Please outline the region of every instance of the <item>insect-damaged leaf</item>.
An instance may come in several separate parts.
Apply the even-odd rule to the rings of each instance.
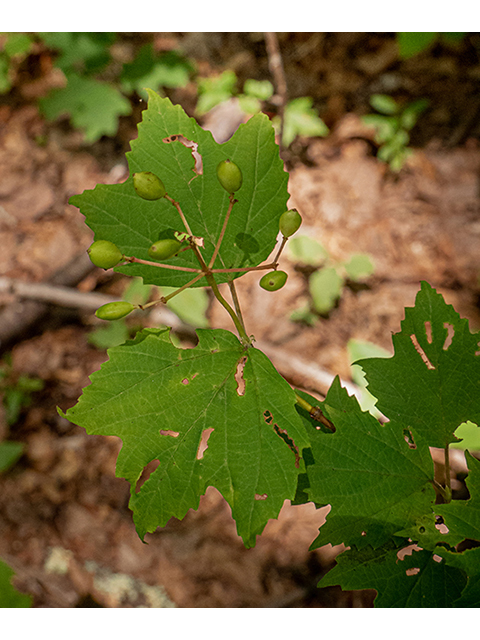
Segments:
[[[288,176],[280,159],[273,126],[266,115],[258,114],[240,126],[232,138],[223,144],[216,143],[211,133],[203,129],[177,105],[149,90],[149,104],[138,127],[138,138],[132,141],[128,158],[130,177],[122,184],[97,186],[71,198],[70,203],[79,207],[96,238],[109,240],[117,245],[124,255],[149,260],[148,248],[159,239],[159,234],[169,231],[186,232],[176,207],[164,198],[154,201],[143,200],[134,191],[132,173],[146,171],[155,173],[164,183],[169,196],[179,203],[194,236],[204,239],[203,255],[207,264],[213,254],[229,204],[229,197],[218,181],[216,169],[221,161],[228,159],[238,165],[243,175],[242,187],[234,194],[236,199],[214,267],[218,269],[256,266],[267,258],[275,246],[280,215],[286,210],[289,196],[287,189]],[[128,264],[114,268],[121,273],[143,277],[145,283],[169,286],[181,286],[193,278],[190,273],[138,264]],[[192,251],[184,251],[175,258],[164,261],[182,267],[199,268]],[[226,273],[216,275],[217,282],[226,282]],[[195,157],[192,148],[201,156],[201,167]],[[193,286],[206,286],[203,278]]]
[[[427,447],[411,450],[402,434],[388,424],[383,427],[370,413],[362,412],[355,398],[349,396],[336,377],[321,408],[336,427],[336,433],[326,433],[316,430],[310,435],[312,452],[315,462],[307,467],[310,488],[306,490],[311,500],[321,504],[331,504],[331,510],[313,546],[317,547],[326,544],[354,544],[358,547],[369,545],[375,548],[385,543],[396,531],[430,510],[436,497],[431,484],[433,480],[433,464]]]
[[[390,358],[374,358],[356,362],[364,369],[368,382],[368,389],[378,400],[376,407],[399,428],[411,430],[416,441],[421,440],[430,446],[442,448],[456,440],[453,433],[460,424],[468,420],[478,424],[480,419],[480,375],[479,334],[470,333],[467,320],[460,317],[428,283],[422,282],[421,289],[417,295],[415,307],[406,309],[401,332],[393,335],[394,356]]]
[[[110,360],[91,376],[92,384],[86,388],[77,405],[67,411],[66,417],[91,433],[119,436],[123,442],[115,472],[131,482],[131,502],[136,528],[141,537],[166,524],[171,517],[183,518],[189,508],[197,508],[200,496],[209,485],[216,487],[230,504],[239,532],[247,546],[252,546],[268,520],[277,516],[285,499],[294,498],[302,449],[308,445],[305,430],[295,408],[295,394],[263,353],[253,348],[245,349],[232,333],[222,330],[198,330],[199,343],[194,349],[178,349],[170,343],[168,331],[146,329],[138,334],[135,340],[109,350]],[[136,493],[136,485],[145,467],[153,460],[158,460],[160,464]],[[207,450],[199,452],[202,436],[207,430],[209,434]],[[244,363],[241,382],[237,373],[240,362]]]

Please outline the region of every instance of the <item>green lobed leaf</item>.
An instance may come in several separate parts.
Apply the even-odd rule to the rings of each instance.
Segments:
[[[285,499],[294,499],[300,466],[301,451],[309,445],[305,430],[295,408],[295,394],[264,354],[253,348],[245,349],[233,334],[223,330],[198,330],[199,343],[194,349],[178,349],[170,343],[168,331],[146,329],[138,334],[135,340],[109,350],[109,361],[91,376],[92,384],[85,389],[76,406],[68,410],[66,417],[91,433],[118,436],[124,442],[118,458],[116,473],[131,483],[131,508],[139,537],[166,524],[171,517],[182,519],[189,509],[198,507],[200,497],[209,485],[215,486],[230,504],[238,531],[247,546],[252,546],[268,520],[277,516]],[[160,464],[139,489],[135,487],[146,466],[156,459]],[[207,448],[202,455],[198,454],[201,439],[209,434]],[[237,371],[244,358],[243,383],[236,378]]]
[[[32,601],[31,597],[25,594],[18,592],[13,586],[11,582],[14,572],[7,564],[0,560],[0,608],[27,608],[31,607]]]
[[[313,544],[313,549],[328,543],[380,547],[408,522],[412,522],[430,511],[436,495],[431,485],[433,478],[433,464],[427,447],[410,449],[402,434],[387,425],[383,426],[371,415],[360,410],[357,400],[349,396],[336,377],[321,408],[337,429],[334,434],[324,434],[319,431],[311,437],[311,447],[315,463],[307,468],[310,485],[309,496],[315,503],[331,504],[331,510],[317,540]]]
[[[351,256],[350,260],[344,265],[348,277],[354,281],[359,282],[371,276],[375,272],[375,267],[371,257],[367,254],[358,253]]]
[[[313,273],[309,279],[309,291],[311,296],[314,309],[321,314],[326,314],[334,307],[336,300],[340,297],[344,281],[342,277],[334,267],[325,267]]]
[[[73,126],[84,131],[85,141],[94,142],[104,135],[115,135],[118,128],[118,120],[120,115],[128,115],[131,111],[131,106],[128,100],[112,85],[72,73],[67,73],[67,86],[63,89],[54,90],[46,97],[39,101],[41,110],[47,119],[53,120],[61,115],[69,114]]]
[[[406,308],[401,332],[393,336],[394,354],[391,358],[363,360],[356,362],[364,369],[368,382],[368,389],[378,400],[376,407],[396,426],[410,429],[416,442],[421,440],[430,446],[442,448],[447,444],[455,441],[454,430],[467,419],[477,424],[480,419],[480,358],[477,354],[479,335],[470,333],[467,320],[460,317],[428,283],[422,282],[413,308]]]
[[[55,63],[65,74],[74,71],[88,74],[98,72],[106,66],[111,58],[109,49],[116,39],[116,34],[112,32],[40,32],[39,35],[48,47],[59,51],[59,56]]]
[[[189,288],[169,300],[167,306],[180,318],[186,323],[190,324],[193,328],[208,328],[209,322],[206,313],[210,303],[207,291],[203,289],[197,289]],[[161,294],[165,296],[173,292],[174,288],[162,287]]]
[[[289,239],[287,246],[287,251],[292,260],[297,261],[305,265],[318,266],[322,265],[328,257],[328,253],[324,247],[317,241],[315,239],[305,235],[298,235]]]
[[[24,445],[20,442],[9,441],[0,442],[0,472],[6,471],[16,463],[23,453],[24,449]]]
[[[0,53],[0,95],[9,91],[11,87],[10,70],[10,65],[8,57],[1,52]]]
[[[475,424],[470,421],[461,424],[455,431],[455,436],[461,440],[450,445],[451,448],[473,451],[480,451],[480,428]]]
[[[371,106],[380,113],[389,116],[398,114],[400,108],[395,99],[388,95],[382,94],[374,94],[370,96],[369,102]]]
[[[198,116],[203,115],[217,105],[231,98],[235,92],[235,88],[237,81],[236,73],[232,70],[225,70],[221,75],[202,78],[198,78],[197,82],[199,95],[195,111]]]
[[[469,473],[466,480],[466,484],[470,494],[470,499],[465,501],[461,500],[456,500],[449,503],[436,506],[435,512],[442,516],[449,531],[465,538],[476,540],[480,543],[480,462],[467,451],[465,452]]]
[[[151,42],[141,47],[134,60],[123,65],[120,81],[125,92],[130,93],[135,91],[145,99],[148,99],[148,94],[145,89],[150,88],[157,90],[161,87],[184,87],[188,83],[190,70],[192,72],[192,65],[178,53],[174,51],[166,52],[158,56],[155,52]]]
[[[387,357],[391,355],[389,352],[377,345],[367,341],[350,339],[347,344],[348,357],[351,364],[351,373],[353,382],[360,388],[360,392],[359,405],[363,411],[368,411],[379,420],[381,414],[375,406],[377,401],[367,389],[367,384],[364,371],[356,362],[362,358]]]
[[[412,57],[428,49],[436,40],[438,36],[438,32],[397,32],[397,41],[400,57],[404,59]]]
[[[455,551],[441,547],[437,547],[435,551],[437,555],[443,558],[447,564],[462,570],[468,575],[468,581],[459,598],[453,602],[453,607],[458,608],[478,608],[480,605],[480,547],[467,549],[462,552]]]
[[[19,32],[21,33],[8,33],[8,36],[4,46],[4,51],[10,58],[17,57],[22,57],[29,53],[33,44],[33,40],[28,34]]]
[[[278,233],[278,222],[289,197],[287,189],[288,176],[279,155],[272,126],[267,116],[259,114],[240,126],[232,138],[224,144],[217,144],[210,132],[204,130],[177,105],[149,90],[149,105],[138,128],[138,139],[132,141],[128,157],[130,177],[125,183],[114,185],[100,185],[70,199],[71,203],[80,208],[97,239],[107,239],[115,243],[124,254],[148,260],[148,249],[161,233],[169,229],[185,231],[177,209],[168,200],[145,201],[134,192],[132,174],[138,171],[151,171],[162,179],[169,195],[179,203],[194,235],[204,239],[203,256],[207,263],[212,256],[228,207],[228,195],[217,180],[216,167],[221,160],[230,159],[241,168],[244,183],[235,195],[238,202],[234,205],[214,268],[233,268],[255,266],[267,258],[274,248]],[[188,283],[196,274],[138,264],[128,264],[114,268],[117,272],[141,276],[146,283],[177,287]],[[172,136],[180,135],[198,145],[198,153],[202,156],[203,173],[197,175],[192,151],[179,140],[163,142]],[[175,265],[199,269],[193,251],[185,251],[177,257],[164,261]],[[217,274],[216,282],[223,282],[243,274]],[[203,278],[193,286],[206,286]]]
[[[374,607],[395,608],[430,608],[451,607],[454,601],[459,597],[467,582],[464,572],[441,561],[437,562],[434,552],[422,550],[413,550],[411,555],[407,555],[400,561],[397,555],[398,549],[387,545],[381,549],[347,550],[336,558],[337,565],[320,581],[318,586],[325,587],[339,584],[345,590],[371,588],[377,590],[378,595],[374,603]]]
[[[325,137],[329,134],[329,130],[327,126],[319,116],[317,111],[313,106],[313,99],[309,97],[300,97],[288,102],[285,109],[283,139],[284,146],[287,147],[293,142],[297,135],[312,137],[315,136]]]

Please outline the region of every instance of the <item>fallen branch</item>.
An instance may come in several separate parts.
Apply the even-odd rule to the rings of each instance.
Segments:
[[[41,301],[61,306],[73,308],[79,308],[89,310],[95,310],[102,305],[117,300],[117,298],[111,296],[98,293],[87,293],[81,292],[73,288],[45,283],[34,283],[6,277],[0,277],[0,294],[9,294],[19,298],[31,300]]]

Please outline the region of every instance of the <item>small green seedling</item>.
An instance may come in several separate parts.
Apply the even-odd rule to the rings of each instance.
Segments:
[[[375,141],[380,145],[377,156],[380,160],[386,163],[394,173],[398,173],[403,167],[408,157],[412,154],[412,150],[408,147],[410,140],[410,131],[415,125],[420,115],[429,105],[429,99],[420,99],[403,108],[390,96],[382,94],[375,94],[370,97],[370,104],[379,114],[366,115],[362,119],[365,124],[375,129]]]
[[[0,394],[6,413],[6,421],[9,426],[13,425],[17,422],[23,408],[26,408],[31,405],[33,393],[43,390],[44,382],[40,378],[32,377],[16,373],[13,369],[10,355],[6,355],[0,365]]]
[[[293,321],[312,325],[317,322],[319,316],[326,316],[334,307],[341,296],[343,289],[351,283],[364,283],[374,273],[374,266],[370,257],[366,254],[353,254],[347,262],[332,261],[324,247],[313,238],[301,235],[291,240],[289,247],[289,253],[291,260],[297,263],[297,268],[305,273],[308,280],[308,288],[310,296],[310,302],[294,311],[289,318]]]
[[[435,44],[439,42],[449,45],[458,45],[468,33],[464,32],[396,32],[396,38],[400,59],[407,59],[417,55],[429,49]]]
[[[0,364],[0,399],[3,405],[7,430],[6,436],[8,436],[9,427],[13,427],[19,420],[22,410],[31,405],[34,393],[42,390],[44,386],[43,380],[23,375],[19,375],[13,370],[11,357],[8,353]],[[5,472],[15,464],[21,456],[24,450],[23,443],[9,440],[0,441],[0,472]]]
[[[263,112],[269,112],[268,103],[274,92],[274,88],[271,82],[267,80],[260,81],[248,78],[244,83],[242,94],[236,89],[237,79],[235,72],[228,70],[215,77],[201,78],[198,82],[198,89],[199,95],[196,110],[197,115],[203,115],[216,106],[234,97],[238,98],[240,108],[248,115],[253,115]],[[312,137],[325,137],[330,133],[327,126],[319,116],[318,111],[313,107],[313,98],[305,96],[288,101],[285,107],[284,114],[283,138],[282,144],[288,148],[297,136]],[[271,120],[278,135],[281,128],[281,119],[278,115]]]

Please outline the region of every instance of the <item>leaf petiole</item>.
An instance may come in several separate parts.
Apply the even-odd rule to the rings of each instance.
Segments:
[[[233,206],[237,201],[231,193],[229,196],[229,207],[226,214],[220,234],[212,257],[209,264],[209,270],[213,266],[221,245],[225,232],[226,228]]]
[[[191,286],[196,282],[206,275],[202,272],[197,275],[197,276],[175,291],[171,293],[166,296],[163,296],[156,300],[150,302],[143,305],[138,305],[137,308],[144,310],[150,307],[160,303],[166,304],[169,300],[175,296]]]
[[[175,206],[189,235],[193,237],[193,234],[191,230],[180,206],[179,203],[172,198],[166,194],[164,197]]]
[[[297,393],[296,394],[296,400],[297,404],[308,412],[311,418],[319,422],[331,431],[335,433],[336,429],[332,422],[324,415],[320,407],[312,405]]]
[[[171,265],[140,259],[133,256],[124,256],[124,261],[131,263],[137,263],[146,265],[176,270],[180,271],[198,273],[201,271],[200,269],[184,267],[179,266]],[[182,249],[182,251],[186,249]]]

